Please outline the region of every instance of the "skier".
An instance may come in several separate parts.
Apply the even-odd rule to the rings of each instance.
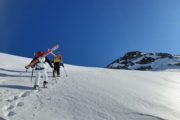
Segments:
[[[64,65],[62,61],[62,56],[59,54],[55,54],[54,56],[53,65],[54,63],[53,77],[55,77],[55,73],[57,73],[57,77],[60,77],[60,66],[63,66],[64,68]]]
[[[42,51],[38,51],[40,52],[37,52],[36,56],[35,56],[31,62],[31,63],[36,60],[38,60],[38,62],[31,67],[34,68],[35,68],[36,73],[36,77],[34,85],[34,89],[38,89],[39,87],[39,83],[41,76],[42,75],[44,79],[43,86],[45,89],[47,82],[48,84],[47,80],[48,82],[48,77],[46,69],[46,67],[45,63],[47,62],[50,66],[52,69],[53,67],[53,66],[48,58],[49,57],[43,57],[44,53]]]

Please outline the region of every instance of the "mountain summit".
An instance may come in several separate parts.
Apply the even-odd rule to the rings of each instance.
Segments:
[[[160,70],[172,69],[176,69],[180,68],[180,56],[174,55],[167,53],[145,53],[138,51],[132,51],[127,53],[122,57],[114,61],[110,64],[106,67],[108,68],[117,69],[137,70],[149,70],[153,71]]]

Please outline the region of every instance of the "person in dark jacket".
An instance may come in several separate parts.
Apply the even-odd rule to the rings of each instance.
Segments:
[[[60,67],[63,66],[64,68],[64,65],[62,61],[62,56],[60,54],[56,54],[55,56],[54,54],[54,60],[53,61],[54,65],[53,76],[54,78],[56,73],[58,78],[59,76],[60,78]]]

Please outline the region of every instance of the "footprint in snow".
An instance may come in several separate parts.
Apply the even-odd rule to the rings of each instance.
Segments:
[[[7,107],[7,110],[11,110],[15,107],[13,105],[9,105],[11,106]]]
[[[20,102],[16,104],[18,105],[16,106],[20,107],[24,106],[24,103],[22,102]]]
[[[7,100],[5,100],[11,104],[9,106],[5,106],[4,108],[6,115],[6,116],[10,117],[15,115],[16,113],[13,111],[12,110],[17,108],[15,107],[20,107],[24,106],[24,103],[22,102],[18,102],[18,100],[21,96],[23,98],[29,95],[30,93],[31,92],[27,91],[18,96],[14,96],[14,97]],[[14,107],[14,103],[16,101],[17,103]]]
[[[30,91],[28,91],[24,92],[21,96],[20,94],[20,97],[25,97],[30,95]]]
[[[14,96],[14,100],[17,100],[19,97],[20,96]]]
[[[17,114],[13,111],[12,110],[17,108],[15,107],[23,107],[24,105],[24,103],[22,102],[18,102],[19,97],[20,98],[23,98],[30,95],[30,91],[27,91],[23,93],[18,96],[13,96],[13,99],[12,97],[6,100],[9,104],[10,102],[10,105],[8,106],[4,106],[4,108],[5,112],[4,110],[5,116],[6,116],[10,117],[15,115]],[[0,117],[0,120],[5,120],[5,119]],[[17,104],[14,106],[15,102],[14,104],[15,100]]]
[[[5,100],[10,103],[14,101],[10,99],[7,99],[9,100]]]
[[[4,108],[6,112],[5,111],[6,115],[6,116],[10,117],[15,115],[17,114],[13,111],[11,110],[16,109],[16,106],[19,107],[25,106],[24,105],[24,103],[23,102],[19,102],[16,104],[18,105],[14,106],[15,105],[5,106],[5,108]],[[11,112],[8,112],[9,111]],[[0,118],[0,120],[1,120],[1,119]]]
[[[1,117],[0,116],[0,120],[7,120],[5,119]]]
[[[20,97],[23,98],[30,95],[30,91],[27,91],[18,96],[14,96],[14,98],[7,99],[6,101],[10,103],[14,103],[13,102],[18,100]]]
[[[8,114],[8,117],[14,116],[16,113],[14,111],[10,111]]]
[[[8,111],[13,109],[15,107],[12,105],[7,105],[3,107],[3,111]]]
[[[8,105],[10,106],[5,106],[3,107],[4,115],[7,116],[11,115],[13,113],[8,112],[11,111],[16,107],[12,105]],[[1,119],[0,118],[0,120],[1,120]]]
[[[3,107],[3,110],[4,116],[10,117],[15,115],[16,113],[13,111],[12,111],[15,107],[15,106],[11,104],[12,105],[7,105]],[[3,117],[2,120],[4,120]],[[1,120],[1,117],[0,119]]]
[[[7,102],[12,103],[12,102],[17,100],[19,97],[20,96],[14,96],[14,98],[9,98],[11,99],[6,100]]]

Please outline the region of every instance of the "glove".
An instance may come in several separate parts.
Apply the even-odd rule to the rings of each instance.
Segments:
[[[30,66],[25,66],[26,69],[30,68],[28,67]]]
[[[53,65],[51,65],[52,70],[53,69]]]

